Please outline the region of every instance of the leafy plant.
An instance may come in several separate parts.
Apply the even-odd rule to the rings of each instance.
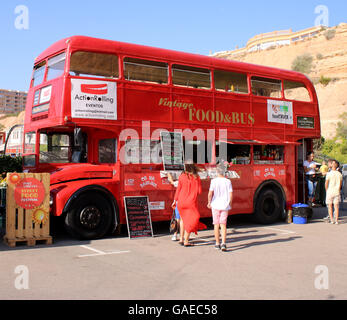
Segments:
[[[1,157],[0,155],[0,174],[4,174],[10,172],[22,172],[22,157],[16,157],[6,156],[2,155]]]
[[[336,132],[336,136],[332,139],[326,140],[322,139],[315,143],[315,151],[320,154],[325,158],[332,158],[337,160],[341,163],[347,163],[347,111],[339,116],[341,121],[338,122]]]
[[[325,76],[321,75],[319,82],[320,83],[325,86],[326,86],[330,83],[332,79],[328,77],[323,77]]]
[[[303,73],[309,74],[311,71],[312,67],[313,57],[312,56],[308,54],[304,54],[296,57],[292,64],[292,70]]]
[[[324,56],[320,53],[319,52],[316,56],[317,59],[319,60],[323,59]]]
[[[330,40],[334,38],[336,34],[336,30],[332,29],[327,30],[324,34],[324,35],[327,40]]]

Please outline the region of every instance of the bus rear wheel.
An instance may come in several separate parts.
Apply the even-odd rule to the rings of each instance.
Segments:
[[[112,221],[112,209],[109,203],[105,197],[97,193],[88,192],[79,196],[74,202],[71,208],[67,213],[65,219],[65,228],[75,238],[87,240],[95,239],[103,237],[110,228]]]
[[[257,198],[254,215],[257,222],[263,224],[270,224],[274,223],[278,221],[284,209],[283,206],[283,201],[282,197],[279,193],[274,190],[269,188],[270,189],[265,189],[260,192]]]

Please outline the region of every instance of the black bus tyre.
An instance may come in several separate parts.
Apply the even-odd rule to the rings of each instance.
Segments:
[[[256,202],[254,216],[257,222],[263,224],[270,224],[274,223],[279,220],[284,209],[283,205],[283,201],[282,197],[279,192],[272,189],[268,188],[261,191],[258,196]]]
[[[86,240],[97,239],[103,237],[110,228],[112,221],[112,209],[106,198],[100,194],[92,192],[88,192],[81,195],[76,199],[74,201],[69,212],[67,212],[65,219],[65,228],[73,237]]]

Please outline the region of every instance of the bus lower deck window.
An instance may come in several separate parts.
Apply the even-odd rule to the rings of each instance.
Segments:
[[[159,140],[148,140],[134,139],[130,139],[125,142],[124,157],[125,158],[120,161],[126,164],[162,164],[162,157],[161,144]],[[120,158],[124,155],[120,154]]]
[[[69,163],[69,155],[71,152],[71,139],[68,134],[54,133],[40,133],[40,150],[39,163]]]
[[[220,163],[221,162],[227,161],[228,163],[246,165],[250,163],[250,152],[251,148],[250,145],[240,144],[234,144],[223,142],[216,141],[216,156]]]
[[[192,160],[194,163],[199,164],[206,164],[211,162],[212,154],[212,145],[211,141],[191,140],[184,140],[184,143],[183,143],[185,159],[188,160]]]
[[[253,156],[255,163],[270,162],[268,161],[272,162],[274,161],[276,162],[283,163],[284,157],[284,146],[270,145],[256,145],[258,146],[254,146]]]
[[[99,141],[99,163],[115,163],[116,161],[116,139],[104,139]]]

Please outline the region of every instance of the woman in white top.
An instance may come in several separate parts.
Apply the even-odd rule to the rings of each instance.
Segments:
[[[314,162],[314,153],[312,152],[308,152],[307,154],[307,158],[304,162],[303,166],[304,166],[305,175],[305,179],[307,184],[308,190],[308,199],[309,203],[313,205],[314,199],[314,195],[317,183],[317,181],[314,181],[313,178],[316,173],[316,162]]]
[[[227,231],[226,228],[228,215],[228,211],[231,209],[232,201],[232,193],[233,191],[231,181],[225,177],[226,168],[222,166],[217,167],[218,177],[212,180],[210,186],[208,197],[208,208],[212,209],[213,222],[214,226],[214,230],[216,243],[215,248],[218,249],[222,249],[222,251],[226,251],[226,235]],[[222,245],[220,247],[220,236],[219,229],[221,228],[222,241]]]

